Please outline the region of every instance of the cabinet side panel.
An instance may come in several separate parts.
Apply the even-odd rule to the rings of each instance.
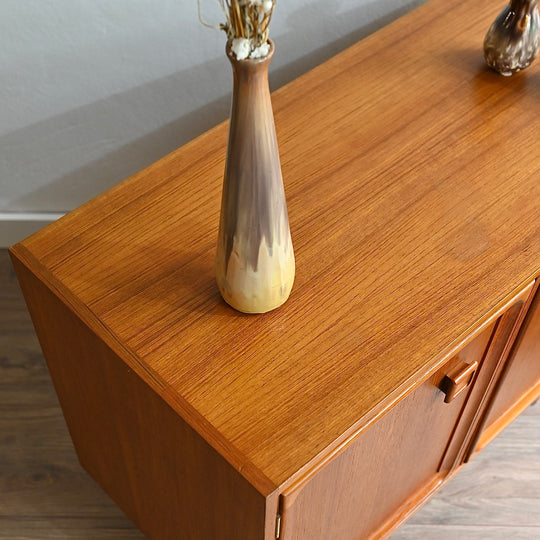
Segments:
[[[16,258],[14,265],[59,398],[68,427],[81,464],[142,531],[152,539],[264,539],[266,499],[207,443],[58,298]]]

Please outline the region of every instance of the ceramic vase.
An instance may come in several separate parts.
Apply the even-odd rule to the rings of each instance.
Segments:
[[[484,41],[484,55],[488,65],[503,75],[508,76],[529,66],[537,55],[540,47],[540,40],[539,25],[540,19],[537,6],[538,0],[512,0],[499,15],[488,31]]]
[[[294,281],[295,263],[284,190],[268,81],[268,69],[274,50],[274,44],[270,41],[270,51],[265,58],[238,60],[228,46],[227,55],[232,65],[234,80],[233,99],[230,121],[216,261],[216,276],[219,289],[224,300],[235,309],[247,313],[265,313],[280,306],[288,299]]]

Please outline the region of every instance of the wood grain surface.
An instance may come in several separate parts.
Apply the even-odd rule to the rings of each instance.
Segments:
[[[5,250],[0,252],[0,540],[143,540],[143,536],[79,465],[25,305]],[[537,540],[540,534],[540,402],[528,409],[430,501],[392,536],[392,540],[506,540],[510,537],[517,540]]]
[[[275,93],[273,100],[298,273],[291,298],[281,309],[263,316],[245,316],[234,312],[220,300],[213,273],[227,125],[221,125],[16,246],[13,252],[92,327],[141,377],[264,495],[293,481],[397,399],[435,372],[471,332],[493,317],[507,300],[540,272],[540,162],[537,145],[540,90],[540,63],[512,78],[502,78],[484,68],[480,43],[498,8],[491,0],[459,1],[433,0]]]

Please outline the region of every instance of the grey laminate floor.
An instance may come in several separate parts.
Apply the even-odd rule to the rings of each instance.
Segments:
[[[5,250],[0,250],[0,539],[20,540],[27,539],[128,540],[143,539],[142,535],[79,466],[36,338]],[[531,407],[464,469],[424,507],[393,535],[392,540],[540,540],[540,402]]]

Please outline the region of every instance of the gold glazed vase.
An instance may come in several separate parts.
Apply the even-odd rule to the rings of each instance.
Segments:
[[[294,280],[295,264],[272,109],[268,80],[268,69],[274,50],[274,45],[270,40],[270,51],[265,58],[238,60],[227,45],[227,55],[232,65],[234,78],[233,100],[230,120],[227,153],[216,260],[216,276],[219,289],[224,300],[235,309],[247,313],[265,313],[282,305],[288,299]]]

